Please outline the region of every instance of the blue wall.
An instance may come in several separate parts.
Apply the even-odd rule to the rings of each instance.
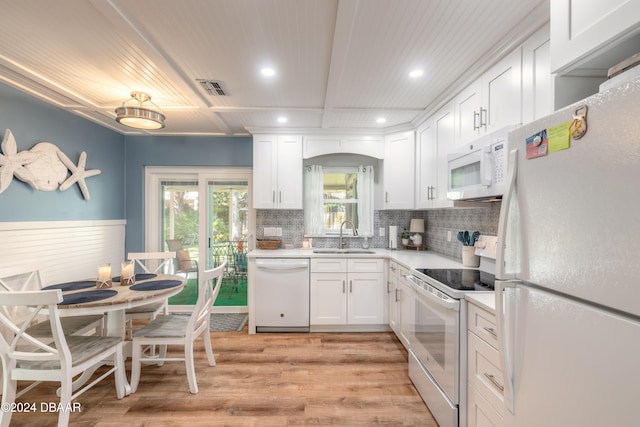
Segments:
[[[125,211],[123,193],[125,187],[124,160],[124,136],[17,90],[10,86],[0,83],[0,140],[4,135],[5,130],[10,128],[15,138],[18,152],[30,149],[39,142],[49,142],[57,146],[72,161],[77,164],[79,156],[83,150],[87,153],[86,169],[100,169],[102,173],[86,180],[91,197],[89,201],[84,199],[77,184],[65,191],[36,191],[30,185],[15,178],[4,192],[0,194],[0,221],[112,220],[125,218]]]
[[[253,163],[252,155],[252,137],[186,137],[164,136],[127,136],[126,141],[126,216],[127,220],[126,237],[126,252],[145,250],[144,239],[145,217],[144,206],[145,166],[210,166],[233,167],[251,167]]]
[[[87,151],[87,169],[101,169],[101,174],[87,179],[91,200],[87,201],[83,199],[77,184],[64,192],[57,191],[49,192],[33,190],[30,185],[15,179],[0,196],[0,222],[23,221],[94,220],[127,219],[125,252],[144,250],[144,180],[145,166],[197,166],[252,167],[252,137],[186,137],[164,136],[125,136],[58,108],[0,82],[0,138],[8,127],[14,135],[19,151],[29,150],[39,142],[52,142],[76,164],[81,151]]]

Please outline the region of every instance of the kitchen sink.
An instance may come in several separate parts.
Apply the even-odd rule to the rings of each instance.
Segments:
[[[313,250],[314,253],[335,254],[375,254],[376,252],[372,250],[360,249],[354,249],[350,248],[346,249],[321,248],[318,248]]]

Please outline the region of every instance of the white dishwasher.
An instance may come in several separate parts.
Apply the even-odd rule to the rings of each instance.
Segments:
[[[255,302],[256,332],[309,332],[309,258],[258,258],[256,262]]]

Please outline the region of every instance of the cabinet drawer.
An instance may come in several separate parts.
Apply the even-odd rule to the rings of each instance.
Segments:
[[[496,409],[503,407],[504,397],[504,381],[498,351],[485,342],[473,333],[468,333],[468,380],[485,399]]]
[[[471,384],[468,384],[468,391],[467,395],[468,399],[467,412],[467,422],[469,427],[501,427],[503,424],[503,419],[500,412],[492,407],[476,390]]]
[[[347,272],[347,259],[341,258],[311,258],[311,263],[310,268],[312,273],[317,272]]]
[[[377,272],[384,272],[384,259],[366,258],[350,258],[347,259],[348,265],[348,272],[351,273],[364,272],[362,273]]]
[[[468,330],[474,333],[479,337],[480,337],[496,349],[498,348],[496,322],[496,316],[488,311],[473,304],[467,304],[468,310]]]

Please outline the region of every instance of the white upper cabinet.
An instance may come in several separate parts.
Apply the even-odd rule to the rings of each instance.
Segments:
[[[455,146],[455,103],[449,103],[432,116],[422,125],[418,128],[416,142],[415,205],[416,209],[444,208],[453,206],[453,202],[446,199],[448,183],[447,172],[447,156]]]
[[[415,133],[412,131],[389,135],[385,137],[385,155],[383,165],[383,198],[382,203],[383,209],[414,209],[414,174],[415,152]]]
[[[551,72],[562,74],[583,66],[587,63],[601,57],[601,66],[607,68],[638,52],[638,45],[635,40],[640,32],[640,0],[553,0],[550,4],[551,44]],[[593,64],[589,64],[587,68],[594,68]]]
[[[523,123],[528,123],[550,114],[554,111],[554,87],[553,80],[550,69],[550,45],[549,26],[545,25],[522,45],[523,64],[522,68],[523,90],[523,107],[522,111]]]
[[[374,135],[337,135],[333,136],[313,135],[305,135],[303,138],[303,158],[306,159],[329,154],[355,154],[364,155],[379,159],[384,158],[384,141],[382,136]]]
[[[482,110],[482,81],[480,78],[466,88],[457,96],[455,100],[457,119],[455,127],[455,131],[456,135],[455,140],[458,145],[462,145],[471,140],[475,139],[480,135],[482,130],[481,121],[482,117],[486,118],[487,112]]]
[[[434,118],[432,116],[416,130],[416,156],[415,179],[415,208],[420,209],[429,208],[433,207],[433,192],[436,185],[437,161],[437,151],[434,127]]]
[[[303,209],[303,196],[302,192],[303,182],[302,137],[293,135],[253,135],[253,170],[254,208],[261,209]]]
[[[455,113],[456,117],[455,142],[456,146],[464,145],[482,135],[504,127],[522,122],[522,51],[519,47],[500,61],[486,72],[482,77],[466,88],[455,98]]]
[[[522,69],[521,62],[523,57],[519,47],[483,75],[483,91],[482,98],[486,117],[481,119],[484,130],[489,133],[506,126],[522,123]]]

